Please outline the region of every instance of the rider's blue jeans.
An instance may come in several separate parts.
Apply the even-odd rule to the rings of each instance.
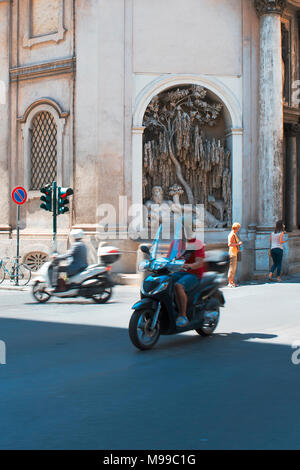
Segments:
[[[184,287],[184,289],[187,294],[195,288],[200,284],[200,280],[195,274],[191,274],[187,272],[178,272],[171,275],[173,279],[175,284],[179,283],[180,284]]]

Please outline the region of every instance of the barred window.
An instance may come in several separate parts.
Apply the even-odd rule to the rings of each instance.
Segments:
[[[31,132],[31,190],[35,190],[39,189],[48,183],[51,183],[56,180],[57,174],[57,126],[53,116],[50,112],[42,111],[35,115],[32,121]]]

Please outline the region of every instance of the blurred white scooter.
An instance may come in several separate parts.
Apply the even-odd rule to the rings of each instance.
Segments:
[[[32,295],[38,302],[43,303],[47,302],[52,296],[63,298],[83,297],[92,299],[96,303],[102,304],[108,301],[111,297],[114,283],[110,273],[112,264],[116,262],[120,257],[120,252],[117,248],[110,246],[99,247],[98,254],[100,264],[89,265],[85,270],[67,279],[67,283],[63,279],[59,279],[58,288],[55,289],[52,282],[53,269],[57,262],[55,260],[46,262],[34,276],[35,277],[32,288]]]

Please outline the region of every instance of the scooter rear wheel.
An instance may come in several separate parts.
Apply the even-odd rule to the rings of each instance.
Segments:
[[[36,281],[33,285],[32,290],[32,294],[35,300],[39,302],[40,303],[45,303],[50,299],[51,295],[46,292],[45,291],[45,290],[41,288],[41,284],[43,284],[39,281]]]
[[[99,290],[99,293],[97,294],[92,295],[92,298],[95,303],[101,304],[105,303],[111,298],[112,294],[112,287],[107,287],[102,290]]]
[[[160,325],[158,321],[155,328],[152,332],[150,328],[153,318],[155,312],[150,309],[144,309],[142,310],[137,310],[132,314],[129,325],[129,335],[132,342],[134,346],[141,350],[146,350],[150,349],[155,345],[159,338],[160,334]]]
[[[213,321],[207,321],[207,324],[204,323],[203,326],[195,330],[198,334],[204,337],[210,336],[215,330],[217,327],[219,321],[220,313],[220,303],[218,299],[211,299],[208,304],[206,309],[205,310],[205,314],[208,313],[214,313],[215,317]]]

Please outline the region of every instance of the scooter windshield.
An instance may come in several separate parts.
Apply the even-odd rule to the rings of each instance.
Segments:
[[[184,253],[184,244],[182,236],[183,228],[182,222],[182,218],[178,217],[176,221],[174,237],[174,239],[170,244],[167,256],[169,260],[171,260],[178,259],[182,257]]]
[[[150,249],[151,259],[156,259],[158,251],[160,239],[160,236],[162,232],[162,225],[160,225],[156,233],[154,240]]]
[[[170,260],[178,259],[181,258],[184,253],[184,245],[182,237],[182,219],[183,218],[179,217],[176,222],[174,236],[174,240],[170,244],[166,257]],[[160,225],[158,229],[150,250],[151,258],[153,260],[157,258],[159,252],[159,248],[160,240],[162,232],[162,225]]]

